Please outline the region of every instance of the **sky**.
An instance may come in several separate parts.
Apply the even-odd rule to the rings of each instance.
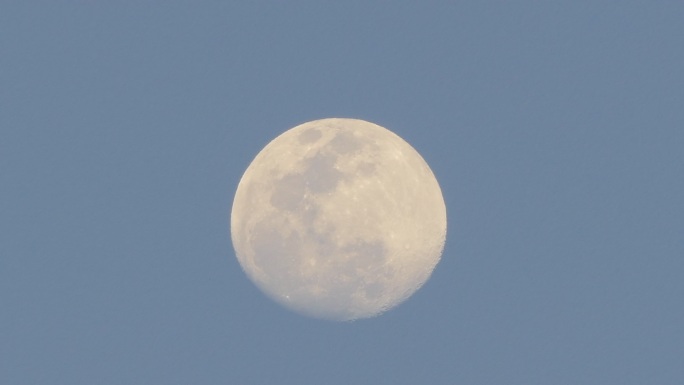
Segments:
[[[27,1],[0,2],[0,383],[11,385],[50,384],[510,384],[684,384],[684,3],[675,1],[503,1],[415,2]],[[447,207],[448,233],[443,256],[427,283],[406,302],[379,317],[343,323],[312,319],[286,310],[261,293],[240,269],[230,239],[230,208],[240,177],[256,154],[275,136],[303,122],[329,117],[359,118],[384,126],[408,141],[426,159],[439,181]]]

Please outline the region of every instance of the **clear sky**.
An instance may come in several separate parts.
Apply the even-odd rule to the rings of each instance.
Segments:
[[[176,384],[684,384],[684,2],[675,1],[232,2],[206,1],[7,1],[0,3],[0,383],[9,385]],[[230,241],[229,216],[234,193],[242,173],[259,150],[279,133],[302,122],[327,117],[357,117],[388,127],[413,145],[429,163],[442,187],[448,212],[449,231],[444,255],[427,284],[404,304],[377,318],[344,324],[310,319],[284,309],[259,292],[240,269]]]

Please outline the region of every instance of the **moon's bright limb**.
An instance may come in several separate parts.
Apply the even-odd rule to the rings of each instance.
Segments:
[[[428,165],[408,143],[387,129],[362,120],[334,118],[308,122],[288,130],[269,143],[253,160],[240,181],[233,204],[231,218],[231,236],[238,260],[249,277],[264,293],[290,309],[315,317],[339,320],[350,320],[374,316],[397,305],[414,293],[428,278],[441,257],[446,235],[446,209],[439,185]]]

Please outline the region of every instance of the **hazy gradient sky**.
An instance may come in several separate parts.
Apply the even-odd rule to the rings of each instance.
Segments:
[[[79,1],[3,1],[0,5],[0,384],[17,384],[471,384],[640,384],[684,384],[684,3],[675,1],[231,2],[207,1]],[[403,305],[379,317],[347,324],[308,319],[279,307],[258,291],[241,270],[230,243],[229,212],[240,176],[257,152],[277,134],[302,122],[326,117],[352,117],[373,121],[399,134],[420,152],[439,179],[447,205],[449,229],[444,256],[428,283]]]

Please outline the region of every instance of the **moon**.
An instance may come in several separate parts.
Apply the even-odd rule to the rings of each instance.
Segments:
[[[253,160],[240,180],[233,203],[231,217],[231,237],[239,263],[250,280],[268,296],[285,307],[302,314],[323,319],[346,321],[376,316],[403,302],[424,284],[441,258],[446,236],[446,209],[440,186],[428,165],[414,148],[393,132],[367,121],[345,118],[329,118],[305,123],[288,130],[269,143]]]

